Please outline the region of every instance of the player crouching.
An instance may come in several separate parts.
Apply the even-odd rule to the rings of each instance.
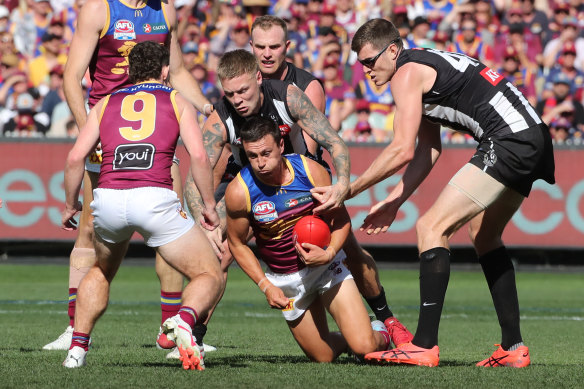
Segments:
[[[295,244],[293,237],[293,227],[301,217],[311,214],[316,205],[310,193],[312,187],[331,184],[330,176],[320,164],[297,154],[282,155],[284,145],[278,126],[271,120],[259,117],[248,120],[241,132],[241,139],[246,156],[250,162],[229,185],[226,192],[227,222],[228,241],[232,254],[245,273],[259,286],[272,308],[281,310],[296,341],[311,360],[319,362],[331,362],[349,347],[355,355],[388,349],[389,335],[382,322],[371,322],[352,276],[343,263],[345,255],[341,249],[351,227],[349,216],[344,206],[324,216],[331,228],[331,241],[326,249],[307,243]],[[253,231],[260,256],[269,269],[265,274],[252,250],[247,245],[247,237],[250,226]],[[340,329],[340,333],[329,331],[325,309],[329,311]]]
[[[184,369],[202,369],[203,363],[192,329],[198,320],[203,321],[208,311],[218,300],[221,288],[222,278],[218,261],[209,242],[201,229],[184,212],[176,193],[172,191],[171,165],[179,134],[190,156],[192,175],[205,205],[201,225],[212,231],[220,223],[215,208],[212,174],[194,109],[183,97],[161,83],[168,76],[168,50],[156,42],[148,41],[135,45],[129,56],[129,76],[134,85],[120,90],[104,98],[90,111],[87,122],[68,156],[65,171],[66,208],[62,213],[63,228],[70,231],[76,228],[74,216],[81,208],[78,197],[83,175],[85,158],[101,140],[103,159],[97,187],[94,191],[94,200],[91,204],[95,234],[94,240],[97,262],[83,279],[78,289],[77,306],[71,346],[63,365],[69,369],[85,365],[90,334],[97,320],[107,309],[110,284],[120,265],[134,232],[139,232],[144,238],[147,245],[154,248],[168,264],[186,276],[189,281],[182,294],[182,305],[177,315],[165,320],[163,330],[179,348]]]

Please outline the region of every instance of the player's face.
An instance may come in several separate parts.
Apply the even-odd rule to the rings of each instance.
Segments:
[[[284,31],[278,26],[273,26],[266,30],[259,28],[255,28],[252,33],[251,42],[253,52],[259,63],[260,69],[264,76],[269,77],[278,71],[283,65],[286,59],[286,54],[288,46],[290,42],[284,40]]]
[[[283,179],[281,166],[283,162],[282,155],[284,148],[284,143],[282,139],[278,144],[272,135],[267,135],[256,141],[252,142],[243,142],[243,146],[251,167],[255,175],[263,182],[276,185],[281,184]]]
[[[391,55],[396,54],[391,50],[396,48],[395,44],[391,43],[386,47],[380,50],[373,47],[371,44],[367,43],[358,53],[358,60],[363,66],[364,73],[370,76],[374,83],[378,86],[385,84],[391,79],[395,70],[395,64],[391,65],[393,61],[389,60]]]
[[[244,74],[234,78],[221,80],[221,82],[225,96],[229,102],[236,110],[241,117],[248,117],[259,112],[261,102],[260,87],[262,81],[262,77],[259,71],[256,75]]]

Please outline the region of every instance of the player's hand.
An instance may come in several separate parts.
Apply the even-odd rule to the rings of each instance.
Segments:
[[[207,237],[210,242],[213,249],[218,258],[221,259],[225,251],[225,248],[223,244],[222,233],[222,229],[219,227],[211,231],[207,229],[203,229],[203,231]]]
[[[328,264],[332,258],[330,253],[318,246],[314,245],[310,243],[296,243],[295,247],[301,261],[305,263],[307,266],[312,267]]]
[[[210,208],[206,207],[201,211],[201,216],[199,220],[200,225],[205,229],[209,231],[215,230],[220,224],[220,218],[215,208],[215,207]]]
[[[369,235],[375,235],[381,232],[386,232],[395,219],[399,206],[399,205],[394,202],[389,202],[383,201],[374,205],[360,228],[361,231],[365,231]]]
[[[276,309],[283,309],[287,307],[289,303],[289,299],[285,296],[282,290],[271,283],[264,292],[267,300],[271,308]]]
[[[342,206],[349,193],[349,189],[348,185],[343,185],[338,182],[335,185],[322,187],[318,187],[311,189],[311,193],[314,198],[322,204],[312,210],[314,214],[319,214],[338,208]]]
[[[71,207],[67,203],[65,208],[62,212],[62,229],[68,231],[72,231],[77,229],[77,221],[73,218],[78,212],[82,210],[82,203],[78,200],[75,205]]]

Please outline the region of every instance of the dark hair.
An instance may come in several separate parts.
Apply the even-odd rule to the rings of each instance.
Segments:
[[[286,22],[282,19],[278,17],[271,15],[264,15],[256,18],[253,23],[251,27],[251,32],[253,35],[253,31],[257,28],[260,28],[265,31],[269,30],[271,27],[276,26],[280,27],[284,33],[284,41],[286,42],[288,39],[288,30]]]
[[[129,79],[131,83],[136,83],[153,79],[159,79],[161,75],[163,67],[169,65],[169,54],[168,50],[165,46],[153,41],[145,41],[139,43],[133,47],[129,55]]]
[[[241,140],[243,142],[255,142],[267,135],[272,135],[275,141],[279,144],[281,137],[280,130],[276,122],[270,119],[259,116],[254,116],[247,120],[242,127],[240,134]]]
[[[259,66],[254,55],[248,51],[243,49],[237,49],[223,54],[219,61],[216,72],[217,75],[220,80],[232,79],[246,74],[255,75],[259,70]]]
[[[351,49],[358,54],[360,51],[366,44],[370,44],[374,49],[381,50],[389,44],[395,43],[400,50],[404,47],[398,30],[393,23],[385,19],[377,18],[368,21],[357,30],[352,40]]]

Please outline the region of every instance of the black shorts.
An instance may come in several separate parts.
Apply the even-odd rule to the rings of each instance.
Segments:
[[[548,128],[544,123],[519,132],[501,137],[492,137],[481,140],[470,162],[506,186],[515,190],[525,197],[529,195],[533,182],[541,178],[550,184],[555,184],[554,170],[555,166],[552,143]]]

